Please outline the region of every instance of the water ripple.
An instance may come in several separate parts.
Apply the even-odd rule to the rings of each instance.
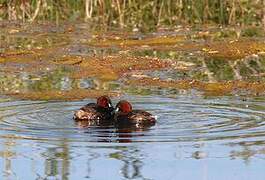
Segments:
[[[220,99],[208,99],[200,97],[182,96],[174,98],[156,97],[134,97],[127,97],[133,104],[137,108],[145,109],[158,117],[156,126],[143,129],[117,129],[113,126],[103,127],[96,126],[87,128],[81,128],[71,119],[74,111],[86,103],[85,101],[75,102],[55,102],[33,101],[10,101],[0,103],[0,135],[2,138],[9,137],[35,140],[33,139],[52,141],[56,141],[65,138],[72,142],[169,142],[184,142],[209,141],[214,140],[218,141],[242,139],[248,140],[254,138],[258,140],[264,139],[265,135],[264,121],[265,113],[265,107],[263,101],[243,101],[224,97]],[[115,104],[119,99],[114,99]]]

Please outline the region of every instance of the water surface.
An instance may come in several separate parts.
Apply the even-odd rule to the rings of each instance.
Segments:
[[[217,97],[205,97],[197,93],[186,93],[168,97],[162,96],[128,96],[122,97],[131,101],[135,108],[145,109],[157,116],[157,124],[147,129],[133,129],[124,131],[113,127],[90,127],[84,128],[75,123],[72,119],[73,112],[81,106],[92,100],[70,102],[50,101],[21,101],[4,98],[0,104],[0,134],[1,176],[5,179],[102,179],[110,178],[117,179],[226,179],[228,175],[233,179],[262,179],[264,174],[262,166],[264,162],[264,142],[265,138],[264,115],[265,104],[263,98]],[[120,98],[114,98],[115,104]]]

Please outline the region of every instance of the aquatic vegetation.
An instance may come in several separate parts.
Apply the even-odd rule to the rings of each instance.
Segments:
[[[241,38],[230,36],[215,39],[219,31],[231,33],[229,28],[224,29],[214,28],[208,30],[202,29],[196,30],[180,29],[176,32],[144,34],[129,32],[87,32],[80,23],[74,26],[70,24],[59,28],[42,24],[39,26],[27,25],[20,29],[14,26],[16,31],[9,32],[13,29],[6,25],[1,31],[7,35],[3,39],[4,44],[0,52],[0,66],[1,70],[0,79],[0,90],[1,94],[24,99],[52,99],[67,100],[94,97],[105,93],[124,94],[148,94],[161,93],[160,88],[173,94],[178,92],[173,90],[184,89],[188,90],[195,89],[208,95],[235,94],[246,94],[257,95],[264,94],[265,70],[265,42],[252,38]],[[25,39],[27,43],[21,43],[21,35]],[[50,44],[42,40],[46,39],[52,39]],[[13,37],[16,34],[16,38],[9,41],[9,37]],[[40,42],[35,42],[38,36]]]
[[[113,39],[97,40],[96,38],[91,40],[89,43],[89,45],[102,47],[107,46],[113,47],[118,46],[125,47],[129,47],[134,46],[132,47],[141,46],[150,46],[169,45],[174,45],[178,43],[182,42],[185,40],[185,36],[175,36],[171,37],[163,36],[161,37],[157,37],[140,39],[136,40],[126,39]]]
[[[103,95],[107,95],[111,97],[120,95],[120,93],[101,90],[81,89],[74,89],[72,90],[64,91],[54,90],[40,91],[20,92],[7,92],[5,93],[6,95],[21,99],[28,100],[74,100],[79,100],[87,98],[96,98]]]
[[[167,81],[158,79],[150,78],[140,78],[142,79],[137,79],[126,82],[130,85],[137,86],[150,87],[154,87],[168,89],[166,88],[181,89],[195,89],[205,93],[205,95],[238,95],[264,95],[265,93],[265,83],[253,82],[239,81],[217,82],[205,82],[193,80],[181,80],[177,81],[171,80]]]

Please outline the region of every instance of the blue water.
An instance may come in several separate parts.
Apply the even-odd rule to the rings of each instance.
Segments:
[[[135,129],[125,132],[113,127],[81,127],[72,120],[73,112],[83,105],[94,100],[90,99],[72,102],[22,101],[2,98],[0,105],[0,177],[10,180],[17,179],[185,179],[189,180],[196,179],[208,180],[231,179],[236,180],[263,179],[265,173],[263,168],[265,155],[265,128],[264,123],[265,111],[265,102],[263,98],[253,98],[243,99],[239,97],[205,97],[199,94],[181,94],[173,96],[125,96],[113,99],[114,104],[121,99],[126,99],[132,102],[134,109],[144,109],[157,116],[157,124],[147,129]]]

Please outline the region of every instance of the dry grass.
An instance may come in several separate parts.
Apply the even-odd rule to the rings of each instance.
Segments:
[[[170,25],[173,26],[179,24],[206,24],[210,23],[235,25],[238,24],[244,25],[245,24],[261,24],[265,21],[264,14],[264,0],[221,0],[196,0],[192,1],[182,0],[148,0],[144,1],[128,0],[85,0],[81,1],[71,0],[2,0],[0,6],[0,19],[29,21],[44,20],[53,20],[58,23],[62,20],[79,20],[96,22],[105,25],[115,26],[123,28],[128,27],[142,29],[148,29],[157,28]]]

